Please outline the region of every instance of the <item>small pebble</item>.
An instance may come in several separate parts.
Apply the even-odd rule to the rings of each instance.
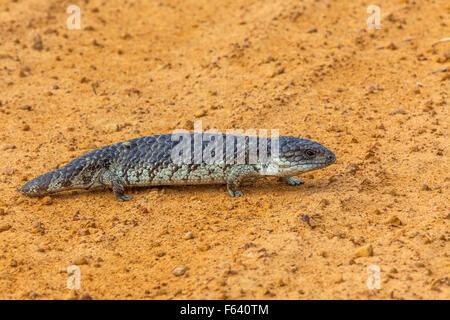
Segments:
[[[41,200],[42,205],[43,204],[44,205],[48,205],[52,204],[52,198],[48,196],[47,196],[45,197]]]
[[[335,284],[339,284],[343,282],[344,282],[344,280],[342,274],[337,275],[334,279],[334,282]]]
[[[30,105],[26,104],[27,105],[21,106],[19,108],[20,110],[29,111],[33,110],[33,109]]]
[[[145,207],[140,207],[139,210],[142,214],[145,214],[149,212],[147,208]]]
[[[41,36],[37,33],[34,33],[31,39],[31,47],[36,50],[41,51],[43,48],[43,44]]]
[[[172,273],[176,276],[181,276],[185,274],[186,270],[184,266],[184,265],[179,264],[177,265],[172,269]]]
[[[202,244],[198,246],[199,251],[204,252],[209,250],[210,248],[210,246],[206,244]]]
[[[2,148],[3,151],[16,149],[16,146],[13,144],[5,144],[7,145],[3,145]]]
[[[92,297],[88,294],[90,293],[85,293],[81,298],[81,300],[92,300]]]
[[[90,235],[90,231],[87,229],[83,230],[80,232],[81,237],[82,236],[85,236]]]
[[[393,115],[402,114],[402,115],[406,114],[406,111],[404,109],[398,108],[397,109],[393,109],[391,113],[391,115]]]
[[[87,259],[84,257],[79,257],[74,260],[73,259],[73,264],[76,265],[87,265],[88,263]]]
[[[11,225],[6,224],[4,225],[0,225],[0,232],[8,231],[11,227]]]
[[[426,266],[424,265],[426,264],[422,263],[419,262],[414,265],[419,268],[423,268]]]
[[[369,244],[369,245],[361,247],[355,252],[355,256],[358,257],[368,257],[373,256],[374,252],[373,253],[373,248],[371,244]]]
[[[204,116],[208,113],[207,112],[206,110],[201,110],[199,111],[198,111],[193,115],[197,118],[199,118]]]
[[[193,239],[194,237],[193,233],[192,232],[188,232],[184,234],[183,238],[186,240]]]
[[[403,225],[403,222],[396,216],[394,215],[390,217],[386,222],[386,223],[390,225],[401,226]]]

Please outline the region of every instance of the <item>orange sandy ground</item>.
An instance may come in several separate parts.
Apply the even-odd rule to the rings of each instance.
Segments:
[[[94,0],[76,1],[81,9],[81,30],[66,29],[67,7],[75,1],[0,0],[0,299],[17,299],[245,299],[450,299],[449,218],[449,80],[450,42],[434,44],[438,40],[450,36],[450,6],[446,0],[380,0],[382,29],[369,30],[366,25],[368,1],[323,1],[243,0],[235,1],[179,0],[145,1]],[[14,190],[28,180],[61,165],[90,150],[127,139],[191,127],[194,120],[203,120],[203,129],[280,129],[280,134],[306,137],[320,142],[335,152],[339,161],[331,167],[303,176],[307,184],[294,188],[269,178],[243,188],[244,197],[231,199],[223,186],[140,188],[129,192],[135,200],[119,204],[110,191],[72,192],[52,196],[51,200],[24,197]],[[66,267],[77,263],[81,269],[81,290],[68,290]],[[380,289],[367,288],[368,267],[373,265],[381,267]],[[180,276],[173,275],[173,267],[181,264],[186,272]],[[42,37],[42,50],[36,40],[36,33]],[[185,239],[186,232],[192,232],[194,239]],[[301,218],[308,214],[311,227]],[[447,67],[447,71],[432,72]]]

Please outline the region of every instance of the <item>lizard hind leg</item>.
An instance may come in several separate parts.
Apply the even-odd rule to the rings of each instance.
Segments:
[[[101,179],[104,185],[106,185],[111,186],[117,201],[122,202],[124,202],[132,200],[132,197],[124,195],[125,189],[124,185],[122,182],[116,174],[108,170],[102,174],[102,175]]]

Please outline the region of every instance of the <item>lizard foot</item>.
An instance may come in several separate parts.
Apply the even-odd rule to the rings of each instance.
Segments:
[[[116,196],[117,201],[122,202],[124,202],[132,200],[132,197],[131,196],[127,196],[123,195],[121,196]]]
[[[304,184],[304,181],[301,179],[296,179],[292,177],[285,177],[287,178],[282,178],[287,184],[292,186],[296,186]]]
[[[230,190],[230,189],[228,190],[231,197],[239,197],[243,195],[243,192],[239,191],[235,190],[237,191]]]

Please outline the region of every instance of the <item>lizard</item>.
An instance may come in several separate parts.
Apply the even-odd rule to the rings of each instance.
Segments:
[[[26,196],[43,196],[67,190],[98,188],[104,186],[111,188],[118,202],[128,201],[133,198],[125,194],[125,188],[140,186],[189,185],[204,184],[226,184],[229,194],[233,197],[243,196],[240,186],[245,182],[252,181],[264,176],[275,176],[292,186],[304,184],[304,180],[293,178],[305,172],[326,167],[336,162],[334,153],[319,143],[311,140],[290,136],[282,136],[274,138],[267,138],[215,133],[184,133],[182,134],[166,134],[146,136],[114,144],[93,150],[78,157],[61,167],[30,180],[17,190]],[[254,151],[258,152],[259,158],[251,157]],[[260,156],[265,154],[266,161],[262,161]],[[187,155],[181,158],[180,154]]]

